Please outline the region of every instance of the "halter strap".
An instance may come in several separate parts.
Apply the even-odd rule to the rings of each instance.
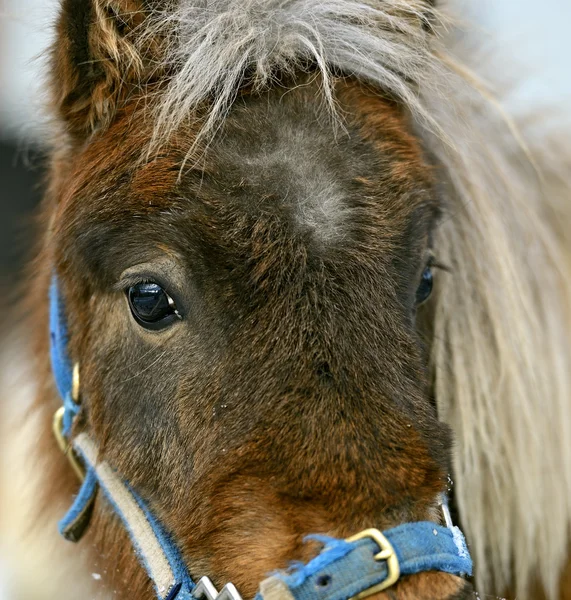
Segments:
[[[100,461],[98,444],[85,431],[74,435],[74,426],[80,414],[81,408],[77,394],[74,390],[74,373],[68,351],[68,336],[65,309],[55,275],[50,288],[50,330],[52,367],[57,387],[64,404],[56,415],[55,431],[61,446],[78,472],[84,471],[82,484],[70,510],[60,522],[60,533],[68,540],[78,543],[88,526],[97,493],[100,488],[128,532],[139,560],[153,582],[158,600],[242,600],[233,584],[226,584],[219,594],[208,577],[203,577],[195,584],[172,536],[157,519],[143,500],[107,461]],[[445,527],[427,522],[405,524],[382,533],[376,530],[367,530],[348,540],[340,540],[324,536],[312,536],[308,538],[323,543],[324,548],[320,554],[306,565],[296,564],[286,571],[281,571],[262,582],[255,600],[358,600],[393,585],[401,575],[415,574],[426,571],[439,571],[457,575],[472,574],[472,564],[463,535],[457,527]]]
[[[367,530],[361,539],[355,541],[341,540],[324,536],[307,536],[311,540],[315,540],[324,544],[324,548],[319,555],[307,564],[294,565],[287,573],[280,572],[263,582],[255,600],[341,600],[364,598],[391,586],[391,554],[394,558],[398,573],[396,579],[403,575],[410,575],[428,571],[438,571],[456,575],[471,574],[472,565],[463,535],[457,527],[450,529],[428,522],[416,522],[402,525],[381,533],[376,530]],[[384,559],[378,557],[379,544],[383,544],[387,552]],[[385,540],[380,542],[376,539],[378,535]]]
[[[76,435],[71,442],[73,427],[80,413],[80,406],[73,392],[74,382],[72,363],[69,356],[67,325],[64,306],[56,277],[53,277],[50,289],[50,331],[52,368],[59,393],[63,401],[63,410],[58,411],[55,426],[59,438],[69,442],[65,449],[69,457],[76,461],[78,455],[85,472],[79,492],[69,510],[59,524],[59,531],[68,541],[79,542],[88,526],[96,494],[101,489],[128,532],[139,559],[153,582],[158,600],[192,600],[191,592],[196,587],[188,572],[175,543],[153,515],[144,502],[106,461],[98,461],[99,448],[86,432]]]

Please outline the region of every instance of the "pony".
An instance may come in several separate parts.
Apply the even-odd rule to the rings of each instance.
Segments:
[[[503,88],[491,89],[472,68],[481,57],[468,42],[466,16],[445,3],[419,0],[62,0],[50,60],[49,91],[54,128],[46,195],[39,220],[40,240],[28,292],[36,398],[23,438],[32,438],[35,479],[27,516],[57,548],[49,557],[59,563],[41,597],[154,597],[150,579],[138,563],[127,533],[102,493],[94,497],[84,538],[73,551],[56,541],[54,517],[79,491],[75,472],[52,439],[51,419],[61,403],[49,360],[48,293],[55,280],[66,318],[66,350],[75,366],[73,404],[78,414],[69,436],[97,441],[93,464],[109,464],[158,517],[191,572],[208,575],[218,589],[230,580],[245,599],[255,596],[260,580],[294,561],[309,561],[329,537],[346,538],[365,528],[390,529],[412,521],[439,522],[439,500],[449,488],[475,564],[475,590],[519,599],[570,599],[571,446],[569,337],[571,281],[569,147],[554,131],[535,138],[501,106]],[[456,599],[473,597],[471,584],[456,574],[433,570],[403,578],[374,598]],[[320,596],[331,580],[322,577],[312,595]],[[283,589],[273,598],[292,598]]]

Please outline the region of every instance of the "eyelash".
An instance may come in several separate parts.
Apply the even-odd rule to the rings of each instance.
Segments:
[[[438,261],[435,257],[431,255],[429,258],[426,266],[430,268],[434,268],[440,270],[450,273],[452,272],[452,268],[444,263]]]

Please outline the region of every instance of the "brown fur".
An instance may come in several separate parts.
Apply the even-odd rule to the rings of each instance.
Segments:
[[[145,19],[144,1],[138,0],[97,0],[93,2],[84,2],[80,0],[64,0],[57,28],[58,41],[53,50],[53,78],[52,91],[58,115],[73,139],[83,139],[94,130],[108,126],[114,116],[117,109],[133,91],[150,82],[155,70],[150,64],[157,54],[154,40],[146,40],[143,48],[136,45],[140,37],[137,33]]]

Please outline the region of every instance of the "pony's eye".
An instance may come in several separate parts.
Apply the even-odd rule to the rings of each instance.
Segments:
[[[152,282],[142,282],[130,287],[127,294],[130,307],[133,316],[139,325],[147,329],[156,330],[161,329],[169,325],[176,319],[182,319],[173,300],[159,284]]]
[[[430,297],[433,287],[433,274],[429,265],[423,271],[420,284],[416,292],[416,302],[418,306],[423,303]]]

